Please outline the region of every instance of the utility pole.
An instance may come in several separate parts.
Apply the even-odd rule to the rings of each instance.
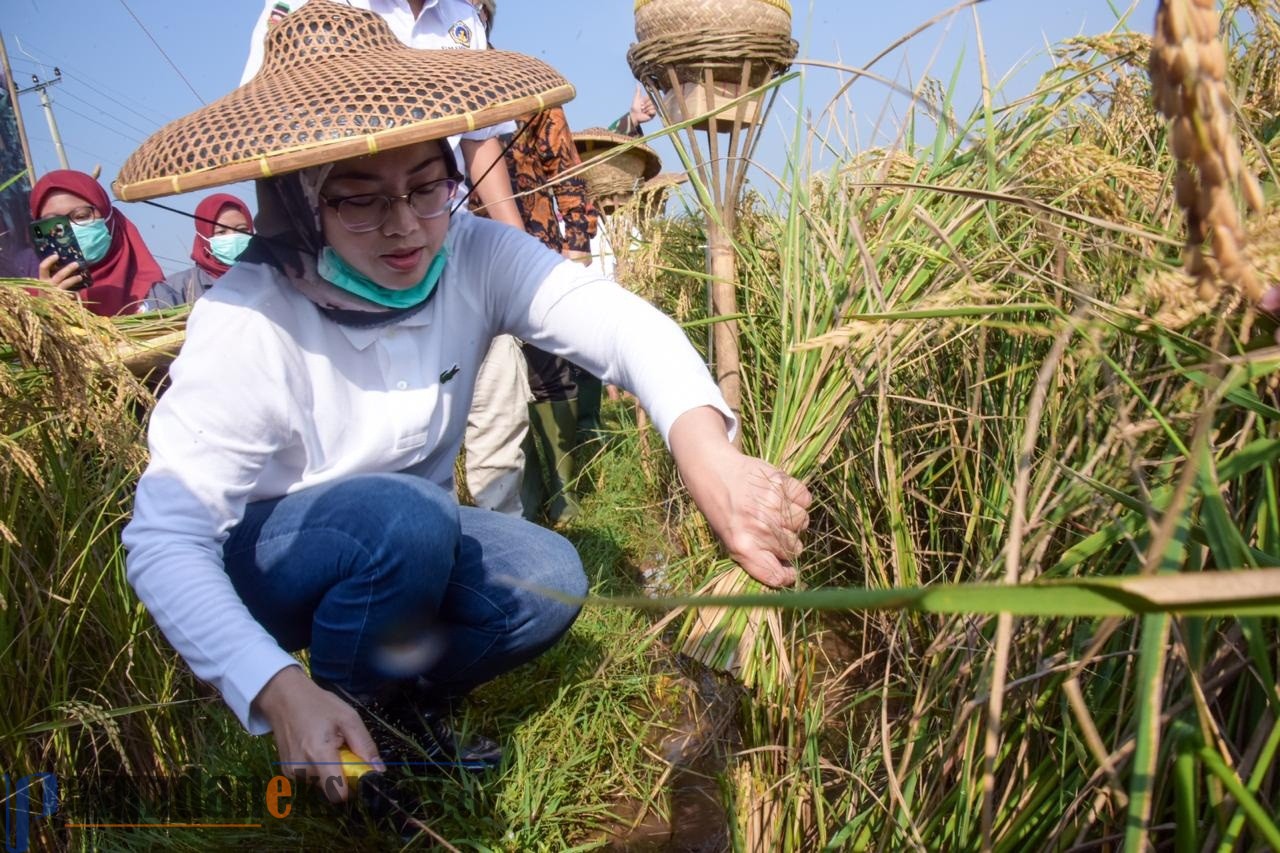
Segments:
[[[20,143],[27,172],[27,188],[33,187],[36,179],[34,166],[17,97],[18,93],[13,77],[6,46],[2,32],[0,32],[0,63],[2,67],[9,99],[14,113]]]
[[[46,116],[54,145],[57,151],[61,168],[66,169],[70,168],[64,147],[57,126],[52,107],[52,103],[48,96],[46,91],[50,86],[61,82],[61,75],[60,68],[54,67],[55,78],[42,82],[37,75],[32,75],[33,85],[19,91],[18,95],[38,90]]]

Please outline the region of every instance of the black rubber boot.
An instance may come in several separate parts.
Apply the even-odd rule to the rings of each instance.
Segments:
[[[542,522],[543,507],[547,500],[546,484],[544,479],[538,440],[531,424],[523,442],[523,448],[525,456],[525,466],[521,483],[522,516],[525,520],[538,524]],[[529,405],[531,412],[533,403]]]
[[[601,409],[603,392],[602,381],[583,370],[579,369],[575,376],[578,388],[578,408],[576,428],[576,444],[580,445],[602,437]]]
[[[543,465],[539,466],[548,486],[547,519],[554,527],[565,524],[576,516],[580,509],[575,491],[577,472],[573,451],[577,444],[576,436],[578,413],[578,400],[571,399],[560,401],[547,401],[530,404],[530,432],[535,436]]]

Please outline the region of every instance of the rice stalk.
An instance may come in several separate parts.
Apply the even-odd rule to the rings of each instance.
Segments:
[[[1242,169],[1240,149],[1234,131],[1234,107],[1226,86],[1227,54],[1218,36],[1219,18],[1215,0],[1162,0],[1158,9],[1150,66],[1156,109],[1170,121],[1169,139],[1171,151],[1178,162],[1175,178],[1176,201],[1185,213],[1187,225],[1186,262],[1190,273],[1197,278],[1199,297],[1207,301],[1218,295],[1216,276],[1256,303],[1266,290],[1244,254],[1246,243],[1231,188],[1238,186],[1250,211],[1261,212],[1265,206],[1261,189],[1254,175]],[[1212,243],[1213,255],[1208,259],[1202,250],[1207,238]]]

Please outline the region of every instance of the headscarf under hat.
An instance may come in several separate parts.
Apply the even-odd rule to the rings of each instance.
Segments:
[[[197,205],[195,212],[195,234],[191,256],[196,265],[216,279],[223,275],[230,267],[212,255],[210,240],[214,234],[217,219],[225,208],[230,207],[242,213],[252,232],[252,215],[247,205],[234,195],[221,193],[208,196]]]
[[[35,220],[49,195],[58,190],[68,192],[83,199],[105,218],[111,241],[107,254],[89,269],[92,280],[91,286],[74,292],[96,314],[111,316],[129,311],[144,299],[152,285],[164,279],[164,274],[146,246],[136,227],[117,209],[113,207],[105,191],[92,176],[75,170],[56,170],[47,173],[34,185],[29,198],[30,215]]]
[[[320,192],[334,164],[323,164],[278,177],[256,182],[258,208],[255,237],[238,261],[272,266],[287,278],[294,287],[333,318],[351,325],[364,325],[404,316],[413,311],[389,310],[338,288],[316,274],[316,260],[325,244],[320,221]],[[440,140],[440,148],[448,177],[459,182],[462,178],[447,140]],[[356,315],[365,315],[365,320],[352,320]],[[372,315],[379,315],[383,320],[375,320]]]

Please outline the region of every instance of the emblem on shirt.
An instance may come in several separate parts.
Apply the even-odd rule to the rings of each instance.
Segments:
[[[452,25],[449,29],[449,34],[455,43],[464,48],[470,48],[472,44],[472,33],[471,29],[463,20],[459,20]]]
[[[439,379],[440,383],[443,384],[447,383],[453,379],[458,374],[460,370],[459,366],[455,363],[452,367],[440,374]]]
[[[289,4],[285,2],[276,2],[271,9],[267,23],[268,31],[281,21],[290,13],[291,9]]]

